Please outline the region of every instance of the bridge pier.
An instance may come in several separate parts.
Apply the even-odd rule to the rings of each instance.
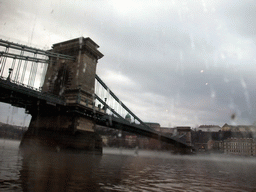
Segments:
[[[61,108],[57,108],[57,110],[53,108],[48,106],[47,108],[43,107],[43,109],[39,107],[37,114],[32,114],[32,118],[28,129],[24,135],[21,142],[20,146],[23,148],[53,150],[57,151],[62,150],[66,150],[83,152],[97,154],[102,154],[102,141],[100,136],[94,131],[95,121],[92,117],[85,117],[74,112],[65,111]]]
[[[68,150],[93,153],[98,154],[102,154],[102,141],[100,136],[94,131],[95,123],[97,116],[93,97],[94,93],[94,88],[97,60],[104,56],[97,50],[99,46],[89,38],[79,38],[60,43],[54,44],[51,52],[68,55],[75,57],[74,61],[68,61],[54,57],[50,58],[50,62],[46,74],[44,84],[42,88],[42,93],[52,94],[58,97],[62,97],[65,102],[64,105],[51,104],[50,102],[40,103],[27,109],[28,113],[32,114],[32,118],[28,130],[25,134],[21,142],[21,147],[24,148],[26,147],[50,149],[57,150]],[[103,110],[98,109],[97,113],[105,114]]]

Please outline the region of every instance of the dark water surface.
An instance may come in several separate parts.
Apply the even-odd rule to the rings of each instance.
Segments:
[[[0,191],[144,191],[229,191],[256,191],[256,158],[224,157],[219,155],[199,156],[175,156],[168,153],[161,152],[139,151],[139,155],[135,155],[133,150],[105,149],[103,156],[96,156],[92,155],[49,152],[45,152],[21,153],[18,148],[19,141],[0,140]]]

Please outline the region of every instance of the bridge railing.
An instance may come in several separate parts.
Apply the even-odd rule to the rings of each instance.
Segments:
[[[0,77],[2,78],[16,83],[34,89],[38,89],[42,86],[43,82],[43,78],[47,69],[48,59],[46,55],[41,54],[39,49],[30,48],[26,46],[6,41],[0,39]]]
[[[74,58],[71,56],[61,54],[43,50],[31,47],[24,45],[11,42],[0,39],[0,78],[3,79],[9,80],[18,84],[34,89],[40,89],[43,84],[49,61],[49,57],[55,57],[57,58],[73,60]]]
[[[142,125],[147,129],[152,129],[147,125],[137,116],[120,100],[109,88],[100,78],[96,73],[95,80],[96,78],[95,87],[95,98],[97,102],[96,104],[97,106],[97,103],[103,105],[103,106],[106,110],[108,114],[111,114],[121,119],[123,119],[128,121],[131,123],[136,123]]]

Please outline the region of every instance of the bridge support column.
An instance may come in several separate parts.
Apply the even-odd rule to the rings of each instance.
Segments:
[[[94,93],[96,66],[98,61],[104,55],[97,50],[99,46],[89,38],[84,38],[79,38],[59,43],[53,45],[53,49],[51,51],[55,53],[68,55],[74,57],[73,61],[51,57],[46,74],[44,84],[42,88],[42,93],[52,94],[58,97],[62,97],[65,102],[65,105],[54,106],[54,104],[49,102],[39,104],[31,108],[29,112],[32,116],[28,131],[25,134],[23,140],[22,138],[21,146],[42,146],[45,148],[52,148],[58,150],[66,149],[96,153],[102,153],[102,142],[101,138],[94,130],[96,114],[95,108]]]
[[[65,114],[49,115],[43,114],[32,116],[31,122],[27,131],[24,135],[21,142],[21,147],[25,149],[25,148],[36,149],[34,150],[40,149],[57,151],[62,150],[91,153],[96,154],[102,154],[102,140],[100,136],[94,130],[94,120],[73,114],[67,113],[69,114]]]
[[[27,131],[24,135],[21,142],[20,146],[24,149],[28,148],[34,150],[42,149],[45,150],[62,151],[64,150],[97,154],[102,154],[102,140],[100,136],[94,130],[95,123],[94,119],[82,116],[76,113],[68,112],[64,112],[60,110],[56,110],[49,112],[45,112],[53,109],[51,107],[45,111],[41,110],[36,114],[32,115],[32,118],[29,127]]]

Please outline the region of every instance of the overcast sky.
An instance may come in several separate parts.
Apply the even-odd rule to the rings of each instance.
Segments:
[[[3,38],[44,49],[50,48],[52,44],[82,36],[89,37],[99,45],[104,57],[98,62],[97,73],[110,88],[138,117],[147,122],[159,122],[163,127],[186,126],[194,127],[203,124],[213,124],[221,126],[225,123],[234,124],[252,124],[256,119],[256,64],[256,2],[252,0],[234,0],[230,1],[220,0],[165,0],[152,1],[90,0],[75,0],[71,1],[55,0],[36,1],[32,0],[0,0],[0,34]],[[10,107],[2,104],[0,111],[0,120],[5,122],[9,119],[15,119],[18,125],[30,119],[24,115],[24,110],[14,110]],[[235,119],[231,118],[234,113]]]

